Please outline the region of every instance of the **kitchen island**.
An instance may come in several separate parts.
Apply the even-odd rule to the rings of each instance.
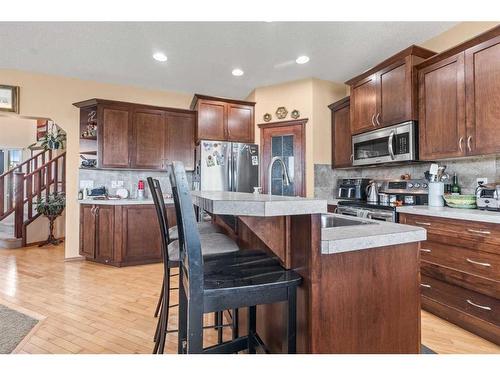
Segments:
[[[420,296],[419,243],[426,239],[426,230],[419,227],[354,218],[331,214],[327,215],[327,200],[222,192],[193,192],[193,203],[213,215],[214,221],[222,226],[238,243],[242,248],[261,248],[274,253],[286,268],[296,270],[304,279],[298,292],[297,323],[297,348],[300,353],[420,353]],[[257,331],[272,352],[282,352],[285,333],[283,304],[258,306]],[[244,335],[245,325],[241,324],[240,333]],[[245,312],[241,311],[241,320],[245,321]]]

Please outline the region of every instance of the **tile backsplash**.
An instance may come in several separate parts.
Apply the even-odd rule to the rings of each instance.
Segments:
[[[117,189],[116,187],[112,187],[112,181],[123,181],[123,188],[128,189],[130,198],[135,198],[137,195],[137,186],[139,180],[143,180],[146,185],[145,191],[146,197],[149,197],[149,189],[147,186],[147,177],[152,177],[159,180],[164,193],[171,193],[171,188],[167,172],[159,171],[122,170],[114,170],[80,169],[79,179],[80,183],[80,188],[83,188],[83,183],[86,181],[92,181],[94,187],[105,186],[110,194],[115,194]],[[186,172],[189,184],[191,187],[192,176],[192,172]]]
[[[424,172],[428,170],[431,163],[425,163],[391,166],[376,166],[346,169],[332,169],[330,165],[324,164],[315,164],[314,177],[315,197],[326,199],[334,198],[337,179],[359,177],[379,179],[399,179],[401,175],[408,173],[414,178],[424,178]],[[446,172],[450,175],[450,183],[454,172],[456,172],[458,177],[459,183],[462,189],[462,194],[474,194],[476,185],[476,178],[481,177],[487,177],[489,184],[500,180],[500,156],[486,156],[484,157],[465,158],[452,160],[442,160],[438,164],[447,166]]]

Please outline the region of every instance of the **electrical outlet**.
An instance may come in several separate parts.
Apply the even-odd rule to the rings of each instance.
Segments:
[[[488,182],[488,178],[484,177],[480,178],[477,178],[476,181],[478,186],[481,185],[486,185]]]
[[[118,180],[112,180],[111,183],[111,188],[119,188],[123,187],[124,183],[124,181]]]

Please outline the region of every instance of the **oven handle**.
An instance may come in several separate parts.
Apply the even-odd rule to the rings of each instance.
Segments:
[[[392,160],[396,159],[395,158],[393,147],[393,141],[395,133],[395,132],[393,129],[390,133],[388,140],[388,150]]]

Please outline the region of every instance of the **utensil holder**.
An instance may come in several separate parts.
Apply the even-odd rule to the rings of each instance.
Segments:
[[[444,205],[444,201],[443,197],[444,193],[444,183],[442,182],[429,182],[428,185],[428,205],[434,207],[443,207]]]

